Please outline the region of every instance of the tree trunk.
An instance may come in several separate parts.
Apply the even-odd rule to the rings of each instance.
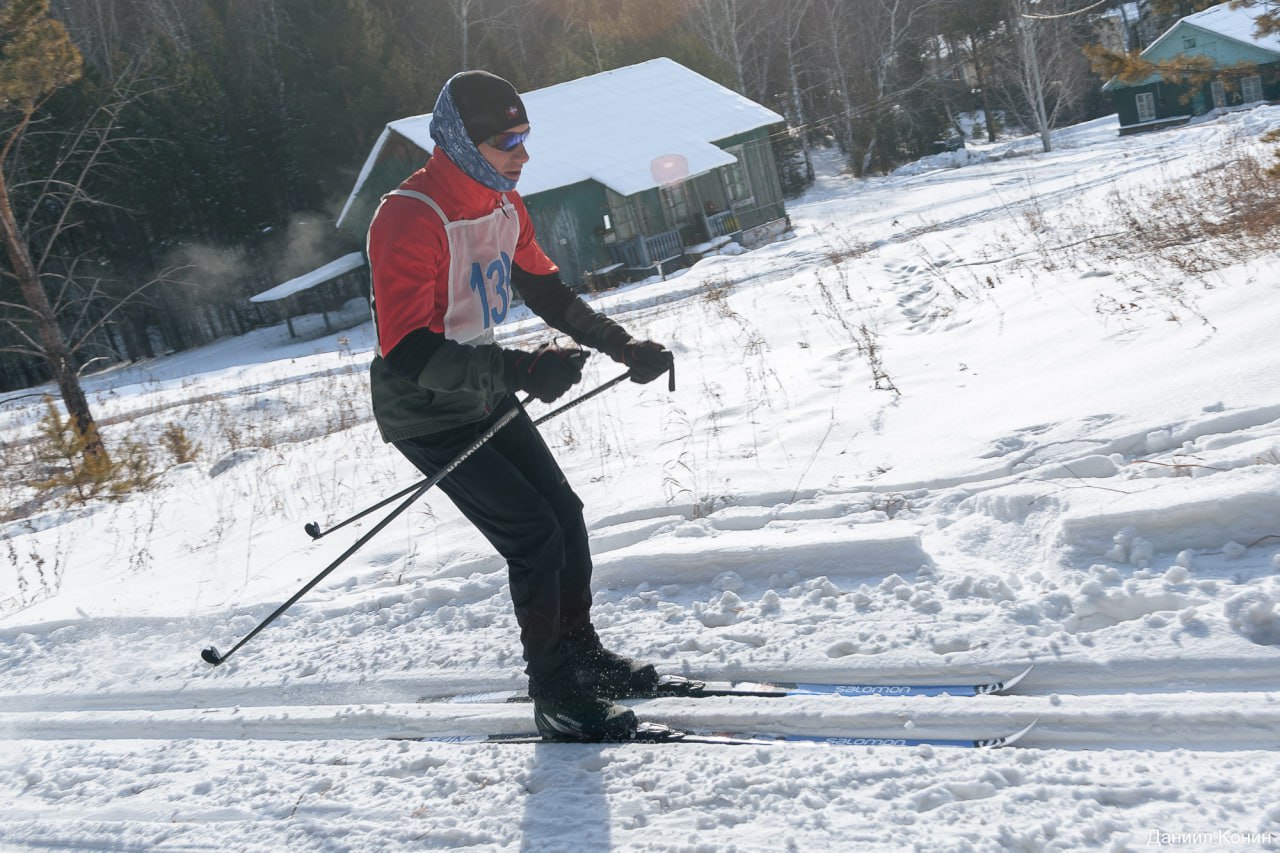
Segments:
[[[41,344],[42,355],[56,383],[68,414],[72,419],[79,436],[83,439],[85,461],[96,465],[109,465],[109,460],[72,361],[71,354],[17,224],[10,202],[7,183],[0,170],[0,233],[25,302],[35,317],[36,331]]]
[[[858,177],[863,177],[870,174],[876,150],[878,139],[878,126],[879,116],[878,112],[876,116],[873,120],[871,134],[866,146],[861,162],[861,166]]]
[[[471,0],[462,0],[457,9],[459,22],[459,37],[461,54],[460,67],[462,71],[470,70],[469,37],[469,16]]]
[[[1031,28],[1022,17],[1022,0],[1011,0],[1011,12],[1010,21],[1014,31],[1014,36],[1022,63],[1023,88],[1036,120],[1037,130],[1041,138],[1043,152],[1052,152],[1051,131],[1044,101],[1044,91],[1037,50]]]
[[[788,30],[785,44],[789,82],[794,115],[799,132],[805,167],[805,180],[812,184],[815,174],[810,147],[807,116],[799,80],[799,65],[795,49],[796,27],[792,26]]]
[[[997,142],[997,133],[996,120],[993,111],[989,88],[989,76],[986,72],[986,61],[985,50],[981,49],[978,37],[974,34],[969,34],[969,48],[980,95],[986,129],[989,143]]]

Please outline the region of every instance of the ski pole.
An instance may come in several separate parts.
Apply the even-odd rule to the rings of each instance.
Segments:
[[[428,481],[424,479],[417,482],[325,530],[321,530],[317,522],[313,521],[304,524],[304,530],[313,540],[317,540],[361,519],[402,497],[415,491]],[[612,380],[544,415],[533,422],[537,426],[586,401],[619,383],[630,376],[630,371]],[[522,404],[527,403],[530,398],[526,398]]]
[[[470,445],[437,473],[378,505],[382,506],[409,491],[413,493],[373,528],[364,535],[238,642],[224,655],[213,646],[208,646],[201,651],[203,661],[215,666],[220,665],[281,615],[402,513],[423,494],[440,481],[474,453],[522,411],[522,404],[515,405]],[[539,418],[534,424],[539,424],[594,397],[631,376],[628,371]]]

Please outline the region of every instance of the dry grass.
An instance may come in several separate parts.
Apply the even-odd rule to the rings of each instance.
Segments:
[[[1185,275],[1197,276],[1271,252],[1280,240],[1280,180],[1270,175],[1270,168],[1253,151],[1239,147],[1228,147],[1217,162],[1210,163],[1185,179],[1153,188],[1111,195],[1111,212],[1122,227],[1123,237],[1108,245],[1117,258],[1150,257]]]
[[[300,380],[286,380],[264,386],[217,393],[195,393],[182,399],[143,405],[98,420],[113,456],[119,456],[123,464],[110,490],[118,496],[145,489],[173,466],[192,463],[207,467],[229,453],[247,448],[273,449],[282,445],[304,442],[369,424],[372,419],[365,366],[340,367]],[[68,502],[67,483],[55,484],[53,475],[68,470],[70,462],[51,463],[49,437],[36,428],[0,444],[0,505],[0,523],[10,522]]]

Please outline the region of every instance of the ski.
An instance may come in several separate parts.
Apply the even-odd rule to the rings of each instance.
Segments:
[[[1001,694],[1011,691],[1032,671],[1033,665],[1008,679],[984,683],[939,685],[911,683],[862,684],[827,682],[793,682],[705,681],[670,675],[662,676],[656,689],[650,693],[628,697],[632,699],[677,698],[751,697],[776,698],[806,696],[829,696],[852,697],[874,695],[904,697],[949,695],[963,697]],[[444,696],[444,701],[459,703],[518,703],[531,701],[524,691],[506,690]]]
[[[803,744],[826,747],[844,747],[925,746],[982,749],[991,749],[1012,746],[1036,726],[1034,721],[1020,729],[1002,736],[982,739],[899,737],[872,737],[868,736],[722,732],[707,730],[679,730],[658,723],[642,722],[633,737],[626,740],[608,741],[610,745],[646,744],[650,745],[691,744],[734,746],[769,746],[783,744]],[[521,744],[584,743],[580,741],[549,739],[535,733],[496,734],[449,735],[413,737],[416,742],[450,744]]]

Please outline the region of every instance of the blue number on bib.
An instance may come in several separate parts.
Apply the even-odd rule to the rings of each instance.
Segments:
[[[481,310],[483,321],[483,328],[488,329],[489,325],[488,293],[481,270],[481,265],[477,262],[473,262],[472,267],[472,273],[470,279],[470,288],[477,293],[481,301]]]
[[[506,252],[502,252],[499,259],[490,264],[489,271],[490,278],[495,279],[495,291],[501,299],[501,308],[493,308],[490,312],[495,325],[503,322],[509,310],[511,301],[510,292],[510,275],[512,263],[510,257]]]
[[[506,252],[502,252],[499,258],[491,262],[483,272],[480,262],[473,262],[470,279],[470,288],[479,295],[484,329],[502,323],[508,312],[511,300],[509,283],[511,266],[511,258]],[[494,294],[501,299],[500,306],[491,308],[489,304],[490,281]]]

